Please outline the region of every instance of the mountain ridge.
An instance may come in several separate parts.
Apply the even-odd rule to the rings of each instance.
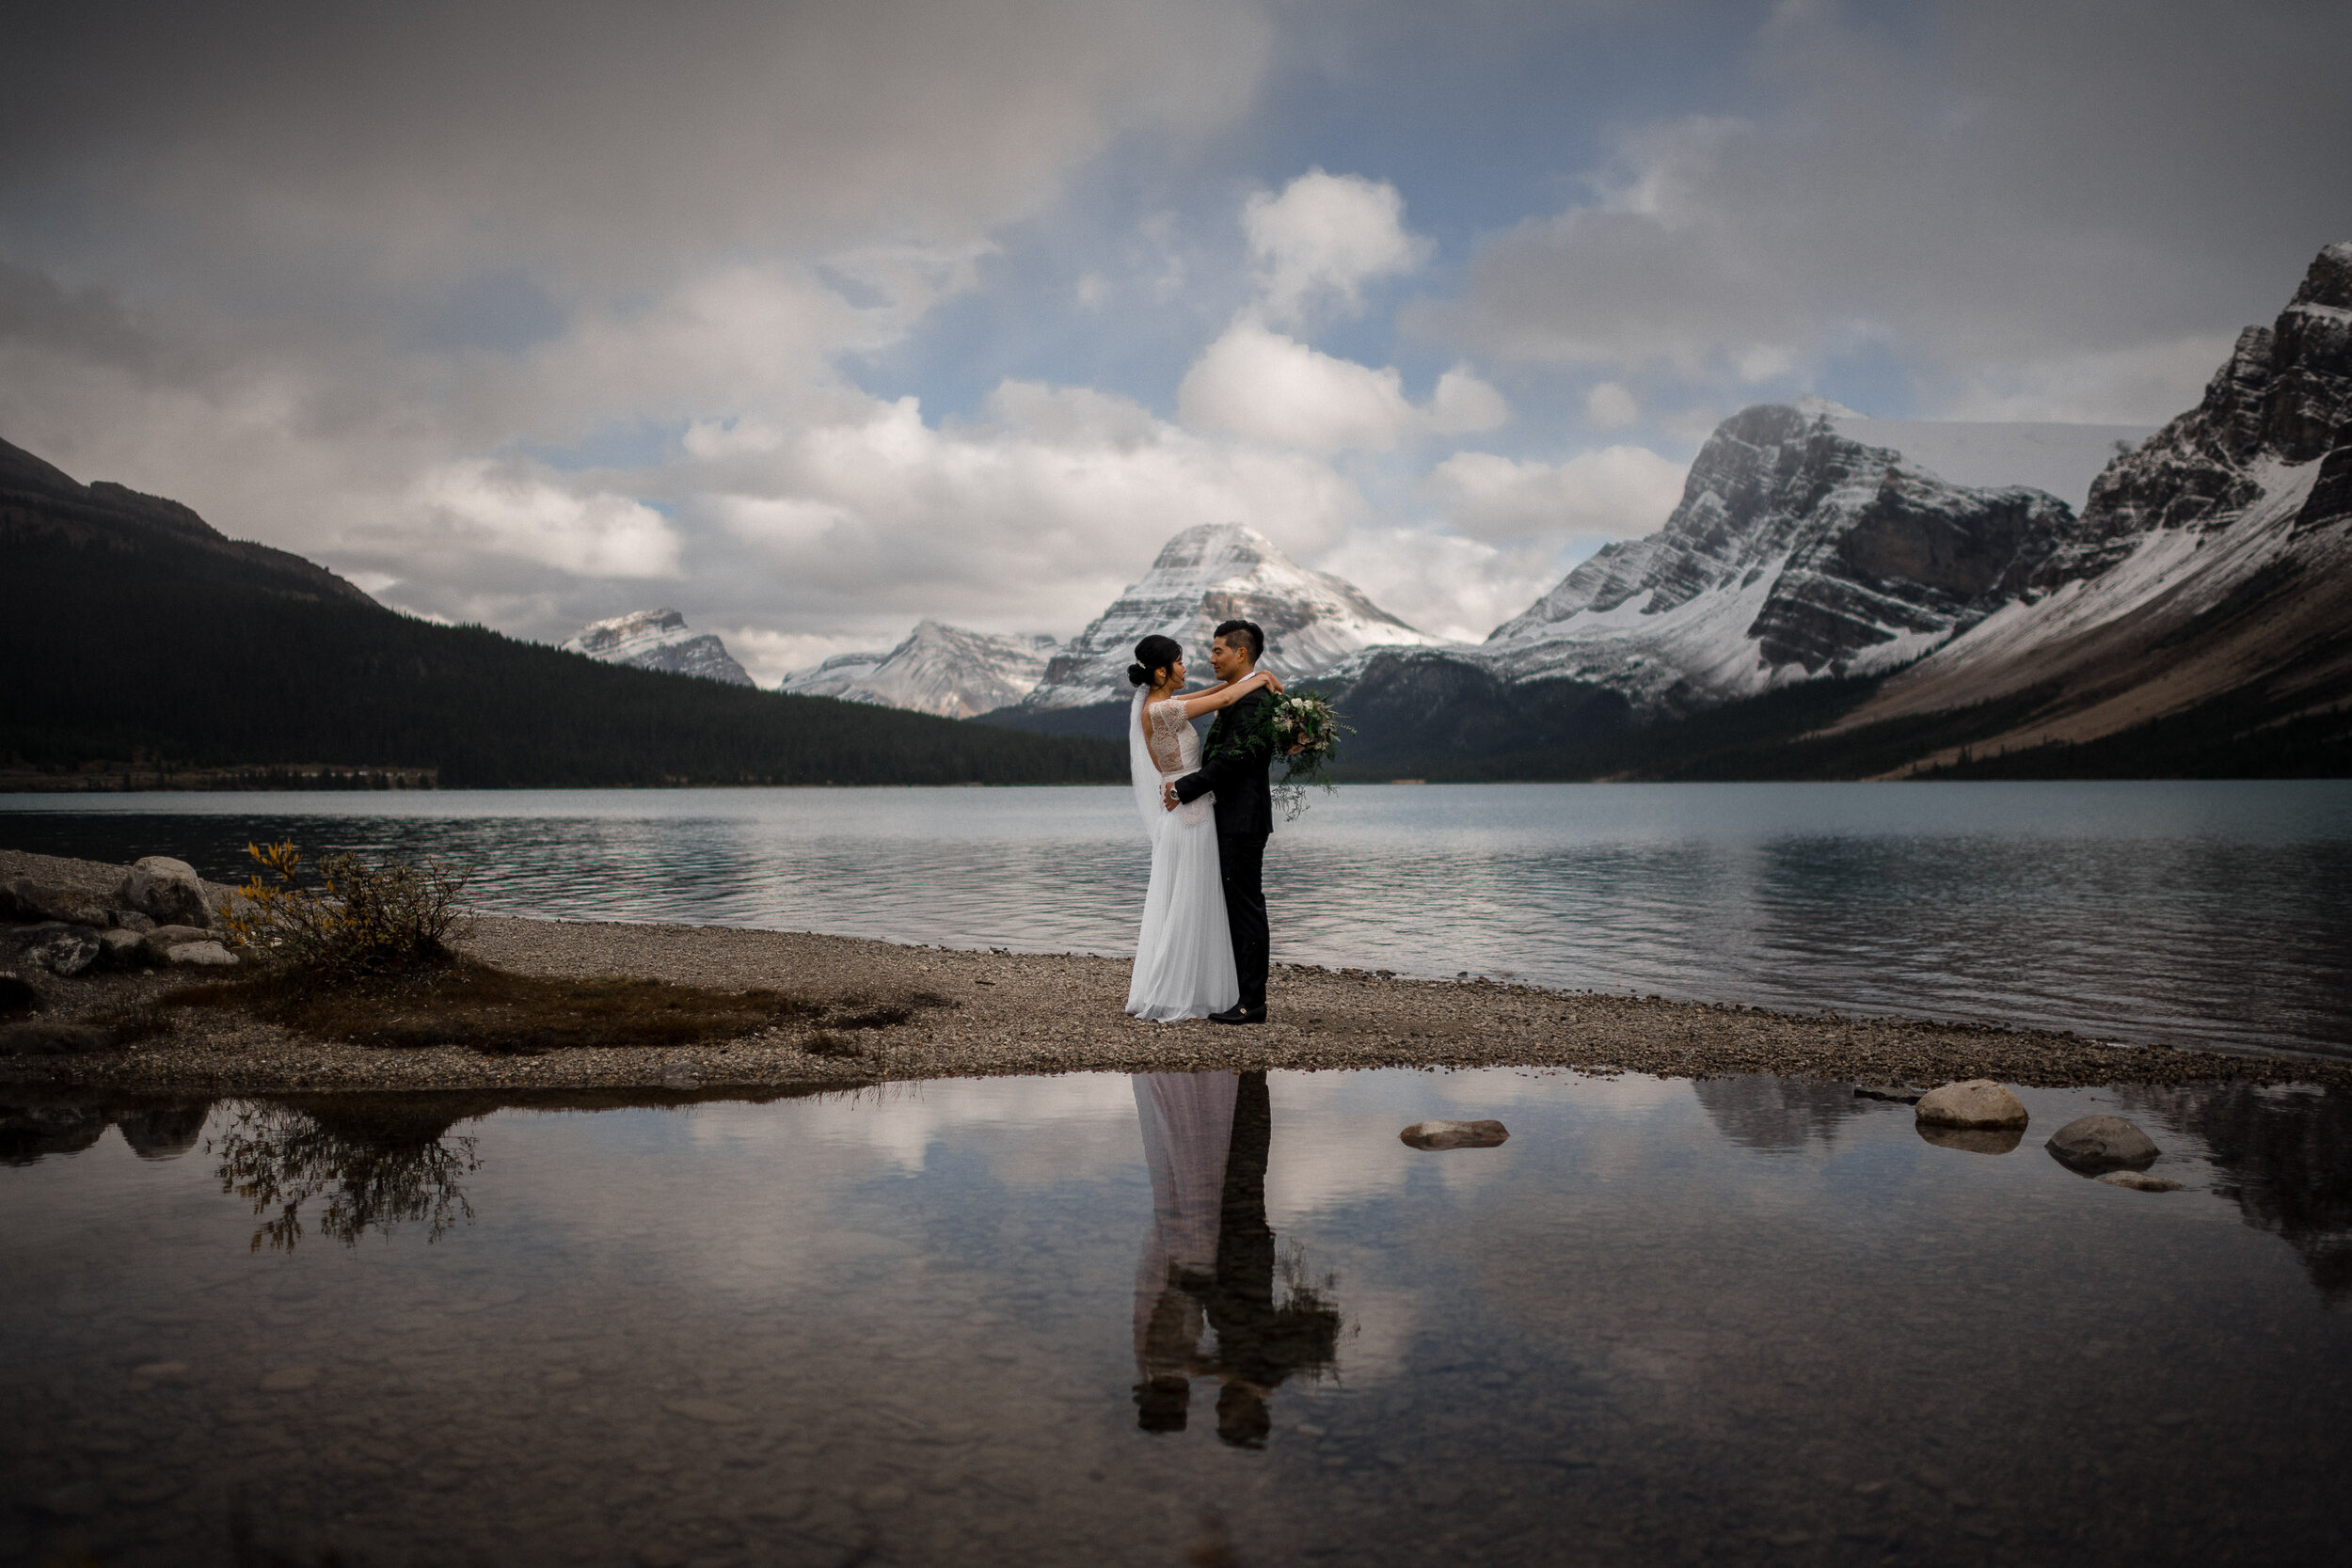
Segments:
[[[1988,744],[2006,751],[2081,744],[2225,701],[2242,708],[2249,730],[2336,712],[2352,693],[2352,242],[2323,248],[2274,324],[2246,327],[2200,401],[2096,480],[2075,540],[2042,564],[2026,596],[1896,677],[1837,724],[1840,730],[2011,698],[2032,687],[2047,693]],[[1929,768],[1956,761],[1947,747],[1913,766]]]
[[[671,608],[636,611],[592,623],[559,647],[607,663],[710,679],[732,685],[754,686],[753,680],[717,635],[691,633],[681,612]]]
[[[17,677],[0,685],[0,759],[10,772],[59,777],[141,759],[140,768],[278,770],[329,758],[380,779],[437,771],[442,787],[1115,782],[1124,778],[1124,750],[1098,741],[994,732],[916,714],[771,692],[603,663],[476,626],[446,626],[396,612],[300,556],[228,538],[185,507],[116,487],[81,485],[20,448],[0,444],[0,664]]]
[[[1322,673],[1361,648],[1375,645],[1437,645],[1443,641],[1418,630],[1373,603],[1359,589],[1334,575],[1302,569],[1266,537],[1241,524],[1202,524],[1182,531],[1165,543],[1145,577],[1127,586],[1106,610],[1049,663],[1040,683],[1000,718],[1009,722],[1042,713],[1126,703],[1134,645],[1148,634],[1168,635],[1184,646],[1193,663],[1202,665],[1215,626],[1227,619],[1259,622],[1268,638],[1263,663],[1286,678],[1308,678]]]
[[[826,696],[958,719],[974,717],[1019,702],[1041,678],[1059,640],[1045,634],[993,634],[950,626],[926,617],[900,642],[885,652],[841,654],[785,677],[777,690]]]

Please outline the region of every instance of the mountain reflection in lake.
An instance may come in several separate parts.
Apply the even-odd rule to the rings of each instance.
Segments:
[[[0,1242],[13,1261],[0,1313],[0,1560],[227,1564],[233,1507],[251,1519],[250,1560],[803,1563],[1619,1562],[1783,1557],[1829,1561],[2156,1563],[2344,1560],[2342,1413],[2352,1395],[2352,1172],[2344,1096],[2236,1089],[2023,1091],[2035,1125],[2008,1154],[1940,1148],[1915,1133],[1910,1107],[1769,1077],[1685,1082],[1500,1069],[982,1080],[845,1090],[768,1101],[413,1096],[169,1104],[33,1097],[0,1109]],[[2150,1130],[2182,1192],[2147,1196],[2077,1178],[2041,1149],[2049,1130],[2090,1111],[2122,1112]],[[1512,1128],[1503,1147],[1429,1155],[1397,1141],[1411,1120],[1485,1116]]]

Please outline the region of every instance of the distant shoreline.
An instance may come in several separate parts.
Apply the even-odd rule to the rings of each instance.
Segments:
[[[1520,1066],[1690,1078],[1764,1073],[1867,1085],[1930,1085],[1972,1076],[2042,1086],[2237,1082],[2352,1087],[2352,1061],[2107,1044],[2072,1035],[1896,1017],[1805,1016],[1741,1006],[1555,990],[1489,980],[1417,981],[1375,972],[1277,966],[1269,998],[1274,1021],[1263,1027],[1140,1023],[1122,1014],[1130,963],[1102,957],[974,952],[823,935],[724,927],[484,917],[466,946],[471,956],[513,971],[567,976],[628,974],[727,990],[777,986],[818,996],[917,996],[943,1001],[904,1024],[860,1033],[856,1056],[815,1054],[784,1027],[703,1046],[585,1050],[499,1058],[451,1048],[392,1050],[310,1039],[230,1013],[167,1007],[167,1030],[116,1050],[83,1054],[0,1056],[0,1083],[130,1093],[229,1095],[460,1089],[723,1089],[1079,1071]],[[139,1007],[188,980],[186,973],[127,972],[66,979],[19,969],[43,996],[42,1020],[72,1022]],[[98,890],[120,879],[120,866],[0,850],[0,879],[28,876]]]

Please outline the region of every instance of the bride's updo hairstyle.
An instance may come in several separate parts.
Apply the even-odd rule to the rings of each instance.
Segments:
[[[1169,637],[1154,634],[1141,640],[1134,649],[1136,661],[1127,672],[1131,686],[1147,687],[1156,684],[1157,675],[1182,659],[1182,646]]]

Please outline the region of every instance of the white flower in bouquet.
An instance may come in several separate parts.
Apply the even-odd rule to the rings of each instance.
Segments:
[[[1327,793],[1333,788],[1327,768],[1337,758],[1342,736],[1352,733],[1338,711],[1322,696],[1309,692],[1283,695],[1261,709],[1274,752],[1285,764],[1284,776],[1273,788],[1288,820],[1295,820],[1304,810],[1307,786],[1319,784]]]

